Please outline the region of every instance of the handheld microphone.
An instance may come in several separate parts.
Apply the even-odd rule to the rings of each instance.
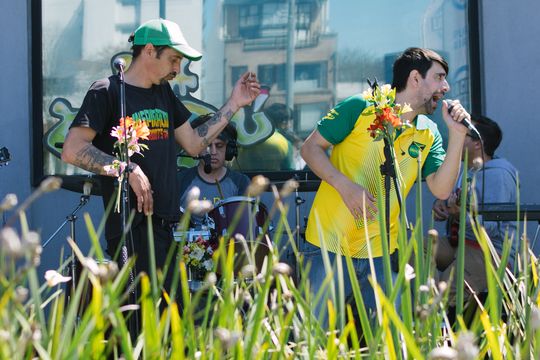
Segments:
[[[468,128],[472,133],[474,140],[478,140],[482,137],[481,136],[479,132],[468,117],[465,118],[461,120],[461,124]],[[451,114],[451,112],[454,106],[455,105],[451,104],[448,107],[448,113]],[[451,100],[447,100],[448,105]]]
[[[126,64],[124,59],[119,57],[118,57],[114,59],[113,64],[113,65],[116,70],[120,72],[124,72],[125,66]]]
[[[206,174],[210,174],[212,172],[211,163],[211,156],[210,154],[206,154],[202,156],[202,159],[204,163],[204,169],[203,169]]]

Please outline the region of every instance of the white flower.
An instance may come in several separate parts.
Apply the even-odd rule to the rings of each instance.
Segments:
[[[47,270],[45,274],[45,278],[49,287],[53,287],[61,283],[63,283],[67,282],[71,280],[71,277],[66,277],[54,270]]]
[[[386,97],[391,93],[392,89],[390,84],[384,84],[381,88],[380,86],[381,95],[385,96]]]
[[[414,268],[409,264],[406,264],[405,267],[405,279],[408,281],[410,281],[415,278],[416,274],[415,276]]]
[[[202,263],[202,267],[203,266],[205,270],[209,271],[212,270],[213,266],[213,262],[212,259],[208,259],[206,260]]]
[[[195,248],[190,254],[190,257],[198,261],[202,260],[203,256],[204,256],[204,252],[203,250],[199,248]]]
[[[372,91],[371,89],[367,89],[363,91],[361,96],[362,96],[363,99],[368,101],[372,101],[373,97],[372,95]]]

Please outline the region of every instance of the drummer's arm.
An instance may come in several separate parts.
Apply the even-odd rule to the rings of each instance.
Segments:
[[[88,127],[72,127],[68,133],[63,146],[62,156],[62,160],[83,169],[101,175],[115,176],[112,174],[108,174],[105,170],[105,165],[111,165],[116,158],[100,150],[93,145],[92,142],[96,135],[96,131]],[[139,213],[144,210],[145,214],[150,214],[153,210],[153,200],[150,182],[144,173],[137,164],[131,162],[130,168],[129,183],[137,197],[138,209]]]

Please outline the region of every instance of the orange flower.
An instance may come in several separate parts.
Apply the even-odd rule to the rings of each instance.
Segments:
[[[143,139],[148,140],[148,135],[149,137],[150,132],[146,123],[144,120],[140,120],[135,122],[134,128],[136,132],[136,135],[138,139]]]
[[[382,113],[377,112],[377,119],[379,119],[383,124],[385,123],[389,123],[395,128],[401,125],[402,125],[400,118],[393,112],[392,108],[388,107],[386,107],[382,109]]]

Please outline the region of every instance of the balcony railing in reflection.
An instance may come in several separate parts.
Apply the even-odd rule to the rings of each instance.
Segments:
[[[244,39],[243,47],[245,51],[253,51],[273,49],[282,49],[286,48],[287,44],[287,39],[286,35],[281,37],[268,37],[252,39]],[[302,39],[297,39],[295,45],[296,48],[314,47],[318,45],[319,41],[319,37],[313,37]]]

